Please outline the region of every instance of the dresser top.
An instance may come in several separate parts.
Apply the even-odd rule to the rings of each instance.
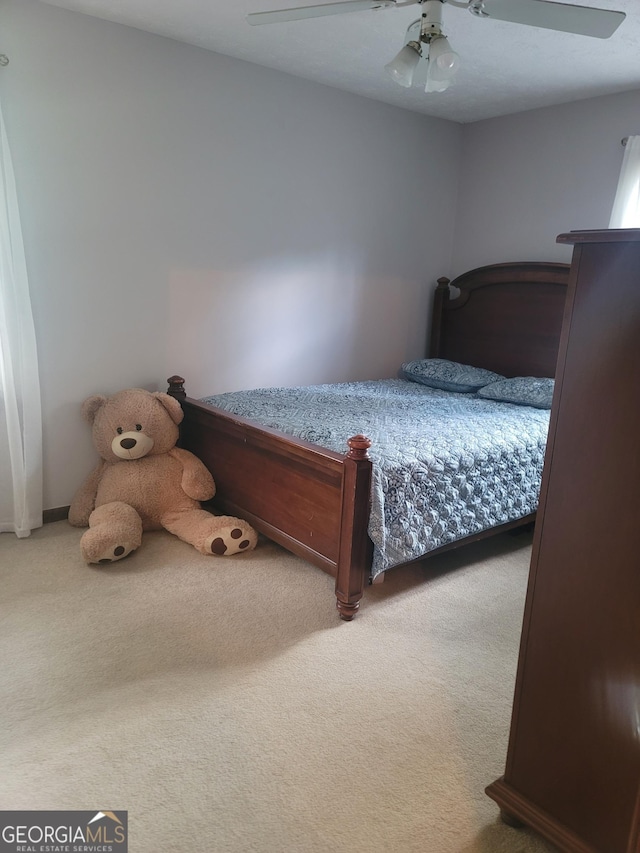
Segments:
[[[612,242],[640,242],[640,228],[638,229],[609,229],[578,231],[574,231],[561,234],[557,237],[556,242],[566,244]]]

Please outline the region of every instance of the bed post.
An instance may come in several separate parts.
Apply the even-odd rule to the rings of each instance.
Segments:
[[[449,287],[450,279],[445,277],[437,278],[437,286],[434,293],[431,324],[431,332],[428,350],[428,357],[435,358],[440,355],[442,325],[444,304],[449,299],[450,295]]]
[[[372,442],[364,435],[355,435],[348,440],[349,451],[345,457],[342,499],[342,517],[339,552],[335,584],[336,606],[342,619],[348,621],[353,619],[359,608],[371,559],[372,547],[367,531],[370,507],[371,472],[372,464],[367,452]]]

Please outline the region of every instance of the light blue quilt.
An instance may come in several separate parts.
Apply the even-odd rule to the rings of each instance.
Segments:
[[[423,556],[431,550],[464,537],[525,516],[537,509],[550,411],[483,399],[473,394],[437,390],[402,379],[387,380],[287,388],[272,388],[229,393],[203,398],[206,403],[340,453],[347,452],[346,439],[361,432],[372,440],[370,455],[373,461],[372,500],[369,534],[374,544],[372,577],[393,566]]]

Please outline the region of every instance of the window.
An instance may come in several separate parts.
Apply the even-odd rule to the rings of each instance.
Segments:
[[[620,175],[609,224],[609,228],[640,228],[640,136],[628,136],[626,140],[625,148]]]

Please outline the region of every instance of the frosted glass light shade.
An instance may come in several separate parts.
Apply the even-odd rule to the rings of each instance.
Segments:
[[[448,40],[445,36],[437,36],[430,41],[427,78],[425,92],[440,92],[446,90],[453,80],[460,65],[460,57],[450,46]]]
[[[404,87],[408,88],[412,85],[414,73],[421,57],[420,47],[417,42],[408,42],[399,52],[385,67],[385,69],[395,82]]]

